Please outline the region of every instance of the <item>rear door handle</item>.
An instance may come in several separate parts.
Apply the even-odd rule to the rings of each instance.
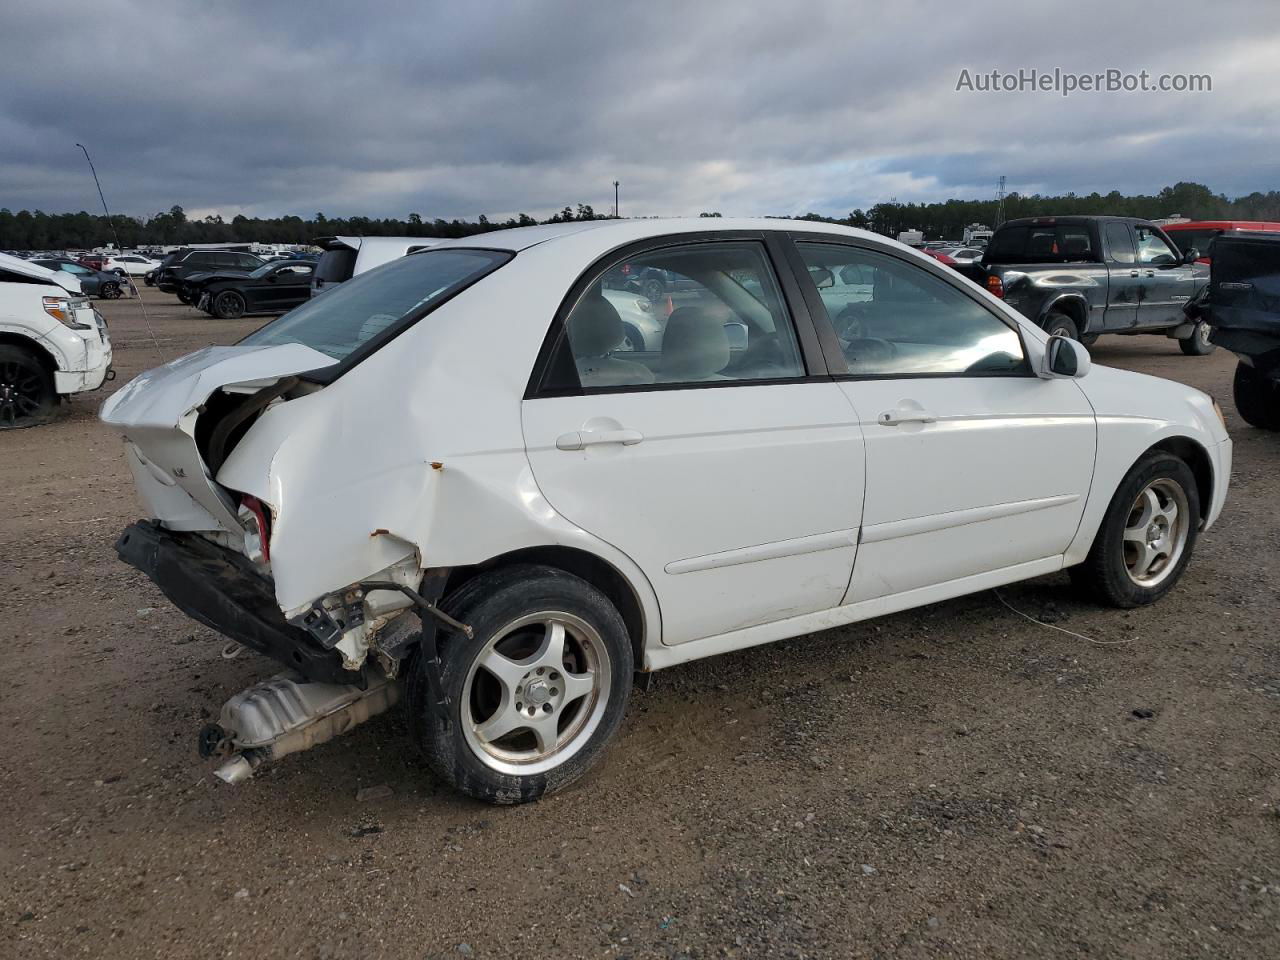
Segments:
[[[1139,271],[1135,269],[1130,271],[1129,276],[1133,278],[1139,277]]]
[[[879,424],[885,426],[895,426],[908,423],[920,423],[924,424],[937,422],[936,416],[922,409],[916,408],[904,408],[900,407],[881,413],[878,419]]]
[[[561,434],[556,441],[557,449],[567,451],[582,450],[588,446],[606,444],[620,444],[628,447],[639,443],[645,438],[639,431],[627,429],[596,431],[585,430]]]
[[[1147,270],[1144,275],[1148,278],[1154,278],[1155,274],[1155,270]]]

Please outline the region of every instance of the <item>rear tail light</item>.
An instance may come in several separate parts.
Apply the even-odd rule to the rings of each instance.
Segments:
[[[993,275],[988,275],[986,282],[987,289],[989,293],[998,298],[1004,299],[1004,290],[1002,280],[999,276]]]
[[[253,562],[270,563],[270,512],[258,499],[246,494],[241,496],[241,505],[237,515],[245,531],[244,539],[245,555]]]

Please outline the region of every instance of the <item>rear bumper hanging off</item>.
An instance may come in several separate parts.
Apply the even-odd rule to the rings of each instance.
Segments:
[[[199,536],[167,530],[154,521],[138,521],[124,530],[114,546],[119,557],[148,576],[171,602],[190,617],[237,642],[299,672],[305,678],[314,682],[367,685],[365,674],[344,670],[339,655],[320,646],[308,633],[287,623],[275,602],[272,586],[246,559]]]

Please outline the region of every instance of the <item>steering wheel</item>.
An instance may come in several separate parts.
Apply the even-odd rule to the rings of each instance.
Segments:
[[[843,342],[843,352],[850,365],[865,363],[878,364],[889,361],[897,357],[898,351],[896,344],[888,340],[877,338],[855,338]]]

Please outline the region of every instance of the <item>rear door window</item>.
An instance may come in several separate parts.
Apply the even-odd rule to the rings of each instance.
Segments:
[[[1136,262],[1136,253],[1133,239],[1127,223],[1112,222],[1105,225],[1105,234],[1111,260],[1115,262],[1128,264]]]
[[[984,259],[987,264],[1054,263],[1097,260],[1088,226],[1084,224],[1033,224],[1002,228],[996,233],[986,251]]]

